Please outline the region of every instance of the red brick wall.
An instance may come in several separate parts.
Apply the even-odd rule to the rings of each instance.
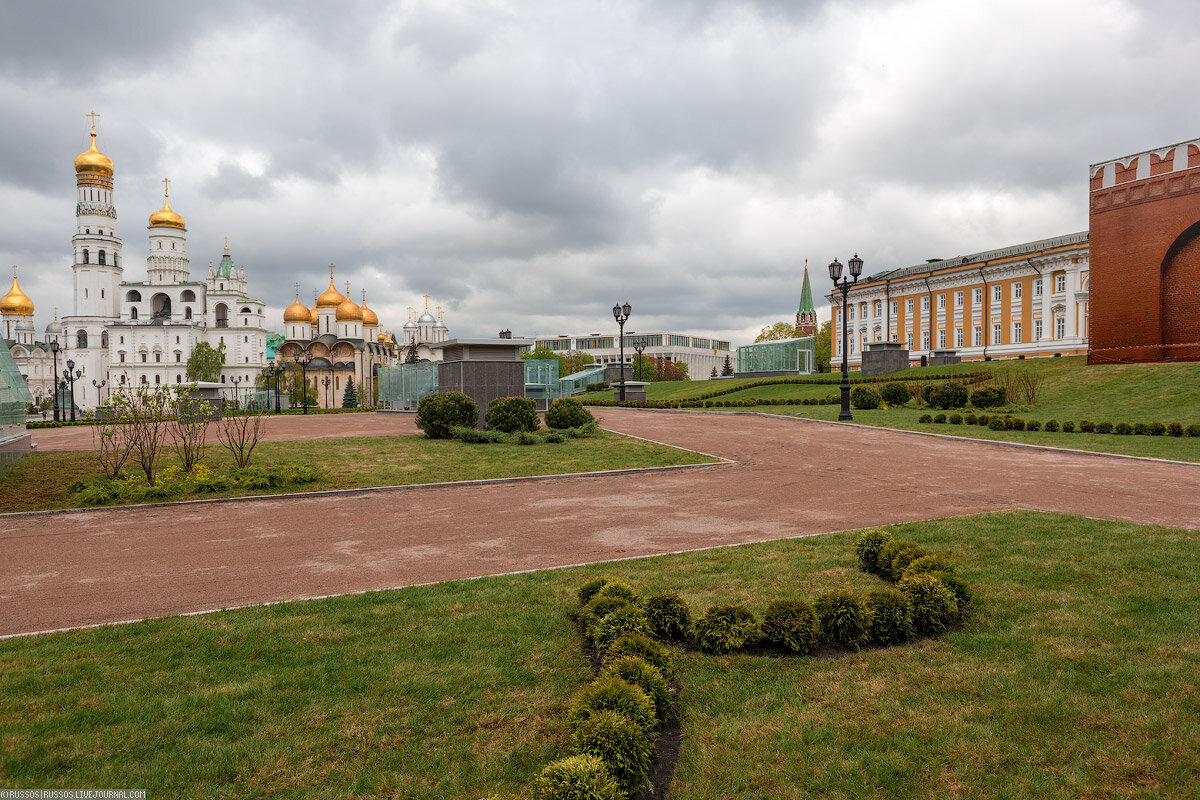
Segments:
[[[1118,169],[1117,185],[1099,190],[1093,181],[1090,197],[1090,336],[1089,363],[1190,358],[1200,358],[1200,345],[1180,347],[1183,342],[1200,342],[1200,328],[1196,328],[1200,306],[1200,247],[1186,231],[1200,220],[1200,152],[1189,147],[1189,169],[1130,181],[1129,172]],[[1164,289],[1172,298],[1164,301]]]

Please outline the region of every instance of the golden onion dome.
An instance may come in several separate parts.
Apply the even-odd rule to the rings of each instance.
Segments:
[[[76,157],[74,164],[76,173],[97,173],[111,177],[114,173],[113,162],[105,155],[98,150],[96,143],[96,133],[94,128],[91,133],[92,141],[89,149]]]
[[[0,301],[0,314],[9,315],[31,316],[34,312],[34,302],[20,289],[14,269],[13,285],[10,290]]]
[[[364,316],[360,307],[347,297],[343,302],[339,304],[336,310],[336,320],[341,321],[363,321]]]
[[[284,312],[283,318],[285,323],[292,323],[311,324],[312,320],[312,311],[300,301],[297,293],[295,301]]]
[[[386,335],[382,332],[377,335],[377,342],[382,343],[387,343],[388,340]]]
[[[367,307],[364,302],[361,308],[361,312],[364,326],[379,326],[379,320],[375,312]]]
[[[348,299],[335,288],[332,275],[329,288],[318,297],[316,301],[316,308],[337,308]]]
[[[186,230],[184,219],[170,208],[168,200],[165,196],[163,208],[150,215],[148,224],[152,227],[159,226],[171,227]]]

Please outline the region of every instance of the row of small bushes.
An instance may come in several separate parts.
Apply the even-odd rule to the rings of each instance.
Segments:
[[[605,391],[610,389],[610,384],[606,381],[601,381],[586,385],[586,392]]]
[[[200,493],[221,493],[235,489],[257,490],[310,484],[319,481],[324,474],[321,469],[307,465],[277,465],[269,467],[249,467],[216,472],[199,463],[188,473],[175,464],[157,473],[155,485],[148,485],[143,475],[123,473],[114,479],[90,479],[75,481],[68,487],[74,492],[79,503],[86,506],[166,501],[176,496]]]
[[[464,431],[475,429],[478,418],[478,407],[474,400],[464,393],[451,391],[427,395],[419,401],[415,423],[424,431],[427,438],[447,439],[456,437],[477,443],[493,441],[490,437],[478,437]],[[505,434],[532,434],[540,429],[541,425],[534,400],[523,397],[504,397],[491,400],[485,418],[486,432]],[[545,415],[547,427],[558,431],[585,428],[594,424],[594,417],[577,399],[561,398],[552,403]],[[538,440],[527,437],[517,443],[534,444]]]
[[[917,422],[930,424],[979,425],[995,431],[1017,430],[1022,431],[1038,431],[1071,433],[1076,432],[1105,434],[1186,437],[1200,437],[1200,424],[1192,424],[1185,427],[1182,423],[1174,422],[1165,424],[1161,422],[1117,423],[1082,420],[1077,427],[1075,422],[1069,420],[1060,422],[1054,418],[1044,423],[1037,420],[1029,420],[1007,415],[977,415],[969,413],[965,415],[940,413],[935,415],[923,414]]]
[[[557,444],[565,442],[569,439],[585,438],[594,435],[600,429],[594,418],[592,421],[580,426],[562,429],[540,429],[532,432],[524,430],[508,433],[498,430],[479,430],[473,427],[461,426],[452,426],[453,437],[469,444],[503,444],[534,445],[542,443]]]
[[[625,406],[633,408],[676,409],[721,408],[744,408],[758,406],[791,405],[837,405],[840,401],[840,396],[831,394],[821,398],[744,398],[724,401],[695,399],[658,401],[626,401]],[[605,399],[599,400],[587,400],[587,406],[612,407],[618,405],[618,401]]]
[[[971,392],[967,386],[953,381],[946,381],[939,384],[929,384],[921,388],[919,395],[922,402],[926,405],[944,410],[965,407],[968,402],[977,408],[984,409],[1002,406],[1008,397],[1004,387],[988,385]],[[892,382],[886,384],[878,391],[868,386],[856,386],[851,390],[850,401],[855,408],[866,410],[878,408],[883,404],[894,407],[905,405],[913,399],[913,393],[905,383]]]

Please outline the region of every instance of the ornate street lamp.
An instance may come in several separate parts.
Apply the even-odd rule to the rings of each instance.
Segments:
[[[621,383],[619,395],[618,405],[623,406],[626,398],[624,348],[623,328],[631,313],[631,305],[627,302],[622,306],[618,305],[614,305],[613,310],[613,315],[619,326]]]
[[[329,387],[332,382],[330,378],[327,376],[322,379],[322,383],[325,389],[326,399],[327,403],[326,408],[330,407]]]
[[[93,378],[91,382],[97,390],[97,407],[101,406],[101,390],[106,384],[106,380],[102,380],[98,381]]]
[[[642,354],[648,345],[648,341],[644,338],[636,338],[632,344],[637,356],[635,364],[641,365],[642,369],[645,370],[645,363],[642,358]],[[635,381],[639,380],[636,367],[635,366],[634,375]]]
[[[307,390],[308,386],[306,376],[306,369],[309,363],[313,360],[313,356],[311,352],[306,352],[303,357],[299,353],[295,357],[295,362],[302,367],[302,378],[303,388],[302,390],[303,414],[307,415],[307,410],[308,406],[307,399]]]
[[[840,290],[842,294],[842,345],[842,377],[840,386],[841,400],[841,409],[838,416],[839,421],[847,421],[852,420],[849,404],[850,387],[848,377],[848,331],[847,320],[848,294],[851,287],[856,284],[863,268],[863,260],[856,254],[848,262],[850,278],[842,279],[843,265],[835,259],[828,267],[831,280],[836,290]]]
[[[70,422],[76,422],[74,395],[74,383],[76,379],[82,376],[83,372],[82,368],[78,370],[75,369],[75,362],[69,358],[66,362],[66,368],[63,372],[64,384],[69,384],[70,400]]]
[[[57,354],[61,348],[59,342],[56,340],[50,343],[53,359],[53,376],[54,390],[53,413],[54,421],[59,423],[60,419],[59,392],[59,381],[57,365]]]
[[[245,380],[246,380],[245,376],[239,376],[235,375],[230,377],[230,382],[233,384],[235,392],[235,407],[240,407],[239,384]]]

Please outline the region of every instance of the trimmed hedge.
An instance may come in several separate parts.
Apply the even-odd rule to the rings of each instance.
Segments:
[[[507,433],[532,432],[540,429],[540,420],[537,413],[535,400],[523,397],[501,397],[489,402],[485,420],[486,426],[490,429]]]
[[[579,754],[553,762],[545,767],[534,781],[531,789],[533,800],[627,800],[627,796],[610,774],[604,762],[595,755]]]
[[[548,428],[560,430],[581,427],[594,421],[593,415],[582,404],[579,400],[572,398],[559,398],[552,403],[545,414],[545,423]]]
[[[753,614],[743,607],[730,604],[720,604],[711,607],[694,625],[698,645],[702,651],[715,654],[724,654],[741,650],[759,635],[759,626]]]
[[[871,387],[863,385],[859,385],[851,389],[849,397],[850,401],[854,408],[866,410],[878,408],[882,401],[880,394]]]

